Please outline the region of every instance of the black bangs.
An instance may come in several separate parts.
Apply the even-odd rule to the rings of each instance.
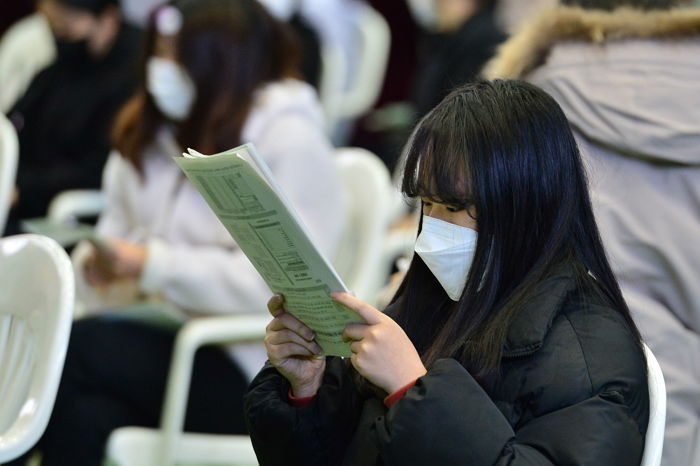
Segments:
[[[409,197],[424,197],[434,201],[457,206],[465,207],[475,204],[467,160],[469,151],[466,142],[465,134],[454,134],[455,121],[445,121],[454,117],[449,112],[441,111],[444,107],[439,106],[423,118],[414,131],[404,150],[403,167],[402,192]]]

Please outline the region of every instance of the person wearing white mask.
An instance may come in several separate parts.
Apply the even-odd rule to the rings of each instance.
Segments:
[[[83,243],[74,258],[80,297],[87,307],[88,317],[75,322],[53,415],[39,447],[43,454],[42,465],[101,465],[105,443],[112,430],[123,425],[157,426],[175,332],[127,318],[122,308],[143,302],[177,311],[188,318],[204,315],[265,312],[269,289],[195,188],[186,179],[172,159],[189,146],[205,153],[215,153],[252,141],[324,252],[333,255],[344,224],[344,197],[332,147],[324,133],[322,112],[313,88],[297,79],[297,50],[286,26],[272,17],[256,0],[175,0],[155,11],[149,24],[141,88],[119,113],[114,133],[115,148],[103,173],[106,207],[97,224],[98,234],[107,240],[107,248],[101,251]],[[266,356],[262,343],[226,349],[211,347],[197,353],[185,429],[213,433],[245,433],[241,397],[250,378],[263,366]]]
[[[253,381],[245,397],[246,418],[259,463],[264,466],[327,465],[379,466],[418,465],[552,465],[556,464],[639,465],[650,411],[645,360],[640,337],[609,266],[597,232],[578,149],[565,115],[553,99],[537,87],[516,80],[470,83],[453,91],[419,123],[406,147],[402,191],[422,200],[422,219],[412,263],[392,304],[383,313],[346,293],[331,293],[334,299],[357,313],[365,322],[348,325],[343,332],[352,354],[351,358],[323,357],[311,330],[284,309],[284,297],[276,295],[267,303],[273,318],[267,328],[266,344],[269,362]]]

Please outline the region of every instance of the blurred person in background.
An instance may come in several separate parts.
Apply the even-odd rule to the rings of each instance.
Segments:
[[[146,26],[151,13],[155,8],[166,3],[166,0],[121,0],[121,4],[124,18],[131,23],[140,27]]]
[[[18,131],[20,154],[17,177],[19,201],[11,213],[10,231],[16,230],[17,219],[44,215],[51,199],[60,191],[78,188],[99,188],[100,175],[110,148],[109,132],[116,111],[134,91],[137,78],[137,60],[140,42],[140,33],[122,22],[117,0],[40,0],[38,7],[47,20],[55,40],[56,58],[52,64],[34,77],[24,94],[9,111],[8,115]]]
[[[107,206],[97,225],[98,233],[108,241],[108,250],[97,250],[83,243],[74,256],[80,298],[87,302],[91,315],[73,325],[63,376],[52,417],[40,446],[44,465],[100,466],[109,432],[124,425],[157,426],[175,337],[174,331],[133,319],[124,308],[143,301],[177,310],[185,317],[239,313],[265,312],[269,289],[210,208],[172,160],[189,146],[210,154],[252,141],[325,253],[334,253],[344,220],[342,184],[333,159],[333,149],[324,134],[322,113],[314,89],[298,79],[298,52],[292,32],[254,0],[176,0],[154,12],[147,31],[146,60],[139,89],[120,112],[116,127],[116,152],[111,154],[103,175]],[[185,430],[224,434],[245,433],[241,399],[248,382],[267,359],[261,343],[231,348],[208,347],[197,353],[185,424]],[[101,309],[114,312],[94,316]]]
[[[529,22],[502,50],[487,72],[489,77],[525,78],[551,93],[563,108],[575,130],[589,170],[594,205],[604,243],[626,299],[640,330],[660,363],[665,378],[668,399],[663,464],[670,466],[697,466],[700,462],[700,290],[698,283],[700,267],[700,135],[700,10],[672,8],[681,2],[670,0],[565,0],[563,6]]]
[[[413,21],[410,25],[400,18],[399,7],[382,11],[389,17],[389,22],[402,36],[396,47],[392,47],[392,56],[387,73],[387,80],[380,104],[361,124],[359,133],[356,137],[358,144],[365,146],[378,154],[393,171],[396,166],[402,144],[415,122],[432,108],[454,88],[477,78],[484,64],[495,54],[497,46],[505,39],[505,35],[496,23],[494,16],[497,0],[406,0],[403,9],[407,7]],[[407,51],[404,42],[416,45],[415,50]],[[396,71],[397,63],[401,67]]]
[[[433,0],[434,10],[433,20],[428,22],[425,36],[419,50],[419,58],[412,100],[419,116],[423,115],[436,105],[454,88],[477,78],[483,66],[494,54],[498,45],[505,39],[505,35],[495,21],[494,12],[497,0]]]

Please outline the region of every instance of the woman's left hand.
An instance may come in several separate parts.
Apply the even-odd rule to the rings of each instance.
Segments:
[[[365,324],[359,323],[350,324],[344,329],[343,337],[352,342],[350,347],[352,352],[351,361],[356,370],[373,384],[383,389],[390,394],[398,390],[427,372],[416,349],[404,331],[393,319],[366,303],[346,293],[338,292],[330,294],[334,300],[352,310],[365,320]]]

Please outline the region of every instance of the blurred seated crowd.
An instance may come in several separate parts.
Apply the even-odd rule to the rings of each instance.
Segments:
[[[668,406],[662,465],[693,466],[700,461],[700,278],[700,88],[700,9],[684,0],[223,0],[41,0],[0,4],[0,116],[14,125],[19,149],[17,172],[4,235],[20,234],[22,220],[45,216],[52,200],[65,190],[99,189],[106,205],[96,220],[96,231],[109,241],[104,251],[82,242],[71,251],[84,315],[74,323],[61,386],[49,426],[38,445],[44,465],[98,465],[109,433],[123,425],[157,426],[176,334],[141,322],[114,317],[118,309],[149,301],[174,309],[186,317],[267,312],[268,288],[209,207],[171,159],[190,147],[209,155],[252,141],[324,252],[331,258],[338,252],[347,220],[343,213],[349,201],[334,159],[338,147],[359,146],[373,152],[398,179],[402,166],[402,149],[417,123],[458,86],[483,79],[517,79],[535,84],[553,97],[568,117],[586,167],[593,208],[610,264],[641,335],[659,360],[666,382]],[[241,407],[247,385],[267,359],[261,344],[242,347],[212,347],[198,352],[185,428],[210,433],[246,433]],[[372,107],[356,118],[329,118],[327,98],[352,86],[364,51],[357,30],[367,7],[382,17],[392,38]],[[414,249],[396,252],[396,265],[386,273],[379,302],[390,303]],[[396,222],[385,234],[414,236],[420,213],[415,204],[400,202]],[[333,46],[343,56],[343,70],[333,69],[327,53]],[[328,92],[328,75],[340,73],[340,87]]]

